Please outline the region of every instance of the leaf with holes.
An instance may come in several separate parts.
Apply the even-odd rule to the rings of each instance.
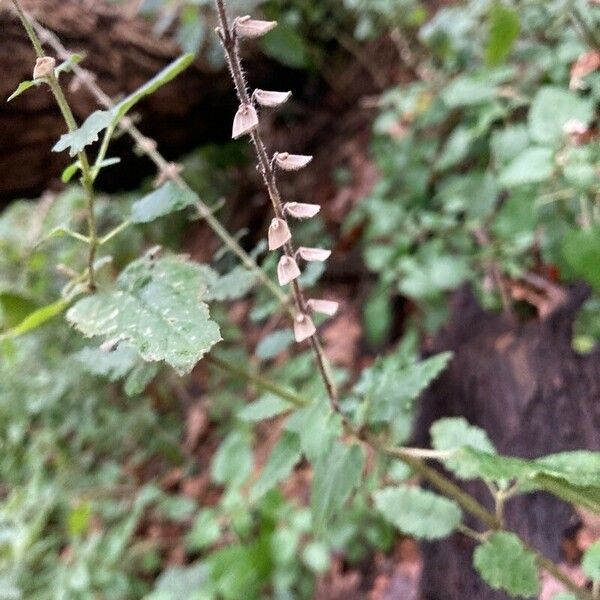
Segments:
[[[98,293],[82,299],[67,312],[67,319],[86,336],[102,336],[108,340],[126,340],[138,350],[143,359],[150,362],[164,360],[181,374],[188,373],[209,349],[221,339],[218,325],[209,318],[208,306],[201,301],[206,285],[199,267],[175,257],[167,257],[156,261],[145,258],[133,262],[122,272],[117,281],[116,289]]]

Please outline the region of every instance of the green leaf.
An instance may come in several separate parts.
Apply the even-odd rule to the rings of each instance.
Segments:
[[[278,442],[273,449],[266,464],[262,470],[259,478],[254,485],[251,491],[250,498],[251,502],[255,502],[276,485],[287,478],[301,458],[301,453],[300,440],[298,435],[290,432],[284,432]]]
[[[528,117],[529,132],[532,139],[539,144],[555,143],[561,140],[565,135],[563,129],[564,125],[570,120],[576,120],[588,125],[593,118],[594,113],[592,100],[579,98],[576,94],[561,87],[553,86],[544,86],[538,90],[531,106]]]
[[[258,358],[262,360],[269,360],[276,357],[281,352],[290,346],[294,341],[294,335],[292,329],[284,329],[275,331],[262,338],[256,346],[255,353]]]
[[[415,401],[419,396],[439,375],[446,367],[452,357],[452,353],[446,352],[431,357],[425,360],[408,365],[402,368],[385,370],[378,379],[375,386],[368,393],[371,406],[369,417],[370,422],[388,422],[404,412],[411,412]]]
[[[75,156],[80,152],[88,145],[98,141],[100,133],[110,125],[114,118],[114,110],[97,110],[90,115],[79,128],[72,132],[62,135],[58,142],[53,146],[52,151],[57,152],[61,152],[68,149],[71,157]]]
[[[264,36],[261,41],[261,45],[263,52],[280,63],[292,68],[301,69],[308,67],[308,54],[305,40],[298,34],[294,28],[284,23],[280,23],[277,27]]]
[[[86,336],[102,336],[114,342],[126,340],[137,349],[144,360],[152,362],[164,360],[181,374],[189,372],[205,353],[221,339],[217,324],[210,320],[208,306],[200,300],[206,288],[201,269],[197,266],[175,257],[168,257],[157,260],[145,258],[133,262],[122,272],[117,281],[117,289],[98,293],[80,300],[67,312],[67,319]]]
[[[492,589],[505,591],[514,596],[526,597],[537,596],[539,592],[538,572],[534,554],[524,548],[520,540],[515,534],[506,532],[496,532],[491,535],[488,540],[476,549],[473,556],[473,564],[484,580]]]
[[[600,540],[598,540],[587,549],[582,559],[582,568],[585,574],[591,579],[595,581],[600,581]]]
[[[486,453],[495,454],[495,449],[484,430],[471,425],[462,417],[455,418],[445,418],[437,421],[431,426],[432,445],[436,450],[445,451],[459,449],[468,446]],[[478,477],[478,468],[471,464],[468,455],[463,455],[458,458],[445,459],[444,464],[458,476],[464,479],[470,479]]]
[[[134,223],[147,223],[176,211],[180,211],[196,202],[198,198],[196,194],[187,188],[182,188],[174,182],[169,181],[156,190],[134,203],[131,208],[130,220]]]
[[[41,80],[27,80],[29,81],[24,81],[20,83],[14,92],[8,97],[7,102],[9,102],[23,93],[32,87],[37,87],[42,83]]]
[[[172,567],[161,573],[156,582],[155,591],[151,596],[152,600],[178,600],[182,598],[186,598],[194,600],[194,594],[208,583],[210,572],[209,566],[205,563],[199,561],[185,567]]]
[[[333,414],[326,402],[322,401],[317,401],[304,408],[295,411],[288,419],[286,425],[287,430],[297,433],[300,437],[302,450],[309,461],[315,462],[321,457],[328,454],[334,441],[341,435],[341,423],[337,415]]]
[[[495,66],[503,62],[511,51],[515,41],[518,37],[520,28],[520,20],[517,12],[497,2],[491,9],[489,17],[489,32],[488,39],[485,51],[485,58],[487,66]]]
[[[218,301],[235,300],[241,298],[247,294],[256,283],[256,274],[242,266],[237,266],[228,273],[224,275],[219,274],[208,266],[204,265],[201,268],[205,276],[207,284],[207,289],[205,295],[206,301]]]
[[[269,419],[289,411],[292,407],[289,403],[281,399],[277,396],[273,394],[265,394],[257,401],[247,405],[238,413],[238,417],[245,421],[254,422],[258,422]]]
[[[313,527],[316,535],[322,533],[331,519],[342,507],[360,481],[364,462],[364,457],[361,447],[357,445],[350,446],[340,443],[335,443],[329,453],[321,456],[314,467],[314,471],[311,498],[311,507]]]
[[[598,291],[600,291],[600,269],[597,268],[600,263],[600,227],[597,226],[587,230],[572,230],[565,236],[562,246],[562,252],[567,263],[573,271],[575,275],[582,278],[586,281]]]
[[[67,519],[67,527],[69,534],[74,537],[78,537],[86,532],[90,524],[92,516],[92,508],[90,502],[88,501],[80,504],[70,510]]]
[[[424,539],[441,539],[453,532],[460,523],[462,518],[461,510],[455,502],[421,488],[401,485],[397,487],[390,487],[378,490],[373,495],[375,506],[384,518],[403,532]]]
[[[186,546],[191,552],[196,552],[214,544],[219,539],[221,531],[219,522],[213,509],[204,509],[199,512],[189,532],[186,536]]]
[[[2,320],[5,327],[14,327],[23,321],[29,315],[37,309],[36,303],[25,293],[20,293],[16,291],[0,291],[0,323]]]
[[[139,359],[139,355],[137,351],[127,346],[119,346],[113,352],[104,351],[98,348],[87,347],[73,355],[73,358],[83,365],[86,371],[94,375],[104,377],[113,382],[120,380],[128,374],[136,365]]]
[[[455,108],[480,104],[492,100],[495,96],[495,88],[490,81],[477,79],[469,76],[459,76],[447,85],[442,94],[442,98],[445,104],[450,108]]]
[[[514,187],[520,185],[538,183],[542,182],[551,177],[554,169],[553,157],[554,153],[550,148],[542,147],[531,147],[518,154],[500,173],[500,184],[507,187]]]
[[[70,156],[74,156],[83,150],[88,145],[98,140],[100,132],[109,127],[115,127],[131,108],[145,97],[151,94],[173,79],[193,62],[194,58],[193,54],[185,54],[174,61],[141,87],[109,110],[98,110],[91,114],[78,129],[63,135],[51,150],[55,152],[60,152],[68,149]]]
[[[16,338],[40,327],[66,310],[70,303],[70,301],[62,299],[45,306],[35,311],[29,315],[15,327],[1,334],[0,335],[0,340]]]
[[[213,480],[217,483],[221,484],[238,485],[243,483],[251,473],[253,458],[247,435],[239,431],[233,431],[224,439],[213,459],[211,470]]]

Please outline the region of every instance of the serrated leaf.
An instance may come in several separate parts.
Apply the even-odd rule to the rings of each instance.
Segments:
[[[200,270],[197,266],[175,257],[167,257],[156,261],[145,258],[132,262],[119,276],[115,290],[98,293],[80,300],[67,312],[67,319],[87,337],[102,336],[109,340],[126,340],[137,349],[144,360],[152,362],[164,360],[181,374],[189,372],[205,353],[221,339],[217,324],[209,318],[208,306],[200,300],[207,287]]]
[[[342,507],[360,481],[364,462],[363,450],[357,445],[350,446],[340,443],[335,443],[329,453],[320,457],[315,466],[312,485],[311,500],[311,507],[313,528],[317,537],[323,531],[330,520]]]
[[[131,208],[130,220],[134,223],[147,223],[176,211],[182,210],[189,206],[194,204],[198,199],[197,195],[188,188],[183,188],[170,180],[162,186],[134,203]]]
[[[431,427],[432,446],[437,450],[443,451],[456,450],[467,446],[490,454],[497,453],[485,431],[477,427],[470,425],[463,417],[439,419]],[[463,454],[461,457],[448,459],[444,461],[445,466],[451,470],[460,478],[469,479],[478,477],[478,470],[476,465],[471,464],[468,456]]]
[[[299,462],[301,455],[300,439],[298,435],[290,432],[284,432],[278,442],[273,449],[266,464],[262,470],[259,478],[253,487],[250,496],[251,502],[254,502],[263,496],[264,494],[289,476],[295,465]]]
[[[492,589],[506,591],[514,596],[526,597],[537,596],[539,592],[539,584],[538,573],[534,554],[524,548],[520,540],[515,534],[506,532],[497,532],[492,534],[486,542],[476,548],[473,557],[473,564],[481,576]]]
[[[193,62],[194,56],[190,54],[185,54],[174,61],[141,87],[109,110],[98,110],[91,114],[78,129],[63,135],[51,150],[55,152],[60,152],[68,149],[70,156],[75,156],[88,145],[97,141],[101,132],[108,127],[113,127],[141,100],[172,80]]]
[[[582,560],[582,568],[585,574],[591,579],[596,581],[600,581],[600,540],[598,540],[589,547],[584,554]]]
[[[284,413],[290,410],[291,405],[274,394],[265,394],[258,400],[246,406],[238,413],[238,417],[244,421],[255,422],[259,422],[263,420],[270,419],[276,416]]]
[[[424,539],[441,539],[453,532],[462,520],[462,513],[457,503],[431,492],[417,487],[400,486],[386,488],[376,491],[373,495],[375,506],[385,519],[405,533]]]
[[[384,371],[378,379],[375,386],[367,393],[371,406],[368,419],[372,422],[389,422],[403,412],[410,412],[416,399],[445,368],[452,357],[452,353],[446,352],[406,366],[399,369],[391,369]]]
[[[71,157],[75,156],[80,152],[88,145],[98,141],[100,133],[110,125],[114,118],[114,110],[97,110],[90,115],[79,128],[72,132],[62,135],[58,142],[53,146],[52,151],[57,152],[61,152],[68,149]]]
[[[526,149],[515,157],[500,173],[499,179],[502,186],[513,187],[520,185],[539,183],[544,181],[551,177],[554,169],[553,156],[553,152],[550,148],[544,147],[531,147]]]
[[[556,86],[544,86],[538,90],[531,106],[528,117],[528,125],[531,138],[536,142],[541,144],[556,143],[565,136],[563,129],[564,125],[570,120],[575,120],[587,125],[592,121],[594,112],[592,100],[582,98],[564,88]]]
[[[520,23],[519,14],[514,10],[497,2],[491,9],[489,17],[489,32],[488,39],[485,51],[485,57],[486,63],[490,66],[494,66],[501,63],[505,60],[518,36],[520,28]]]

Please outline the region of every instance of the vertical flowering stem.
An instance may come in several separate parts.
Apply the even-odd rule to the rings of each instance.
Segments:
[[[98,245],[98,239],[95,215],[95,209],[94,176],[86,152],[82,151],[78,153],[78,160],[81,167],[81,182],[85,195],[87,212],[86,216],[88,228],[88,266],[87,277],[89,290],[94,291],[96,287],[94,266]],[[60,110],[69,132],[75,131],[78,126],[68,102],[57,78],[52,64],[43,78],[49,87]],[[41,41],[21,5],[19,0],[12,0],[12,3],[27,34],[35,51],[38,61],[48,60],[44,53]]]
[[[254,112],[253,101],[248,92],[240,57],[238,39],[235,29],[231,27],[226,10],[225,0],[216,0],[220,26],[217,31],[225,51],[227,61],[241,109]],[[258,166],[271,202],[275,218],[284,222],[287,227],[287,222],[282,200],[278,187],[273,162],[269,158],[266,147],[262,139],[258,126],[249,131],[258,162]],[[309,337],[318,367],[327,391],[332,408],[339,413],[337,391],[330,372],[325,354],[316,331]],[[294,302],[297,313],[296,318],[302,320],[309,320],[309,308],[298,280],[294,278],[291,282]],[[285,256],[290,260],[295,261],[295,251],[291,238],[282,244]]]

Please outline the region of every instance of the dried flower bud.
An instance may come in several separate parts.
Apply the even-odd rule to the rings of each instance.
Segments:
[[[338,310],[339,306],[338,302],[326,300],[316,299],[310,299],[307,301],[307,305],[312,311],[331,316],[335,315]]]
[[[322,262],[328,259],[332,251],[319,248],[299,247],[296,253],[301,256],[305,261],[313,262],[317,261]]]
[[[288,241],[291,239],[291,234],[287,224],[283,219],[273,218],[269,227],[268,234],[268,244],[269,250],[274,250],[283,246]]]
[[[312,160],[313,156],[297,155],[293,155],[286,152],[281,153],[275,153],[274,158],[276,163],[281,169],[289,171],[297,171],[307,166]]]
[[[308,315],[302,314],[298,314],[294,320],[294,332],[295,340],[299,343],[313,336],[316,332],[316,328],[312,320]]]
[[[254,97],[258,104],[265,107],[276,107],[281,105],[288,101],[292,95],[291,91],[286,92],[268,91],[257,89],[254,92]]]
[[[299,277],[301,273],[296,261],[292,258],[286,255],[285,255],[280,258],[277,269],[278,280],[280,285],[282,286],[287,284]]]
[[[283,208],[285,212],[294,217],[299,219],[308,218],[314,217],[320,210],[320,205],[314,204],[292,202],[290,203],[286,203]]]
[[[237,18],[234,22],[234,28],[235,32],[239,37],[251,39],[258,38],[266,34],[277,26],[277,21],[272,21],[254,20],[248,14]]]
[[[244,135],[248,134],[257,128],[259,124],[258,116],[255,109],[252,105],[245,105],[241,104],[234,118],[232,133],[232,138],[237,139]]]
[[[56,65],[56,61],[54,58],[47,56],[37,58],[35,66],[33,72],[33,79],[37,79],[48,76],[52,73]]]

